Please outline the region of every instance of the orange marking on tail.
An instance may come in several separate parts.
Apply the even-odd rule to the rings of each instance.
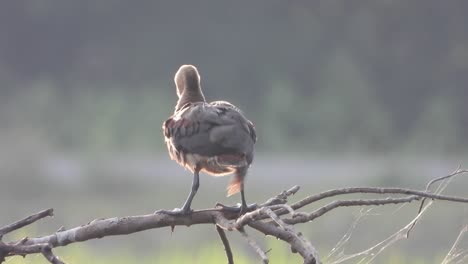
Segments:
[[[243,179],[239,177],[236,176],[235,175],[229,184],[227,188],[227,195],[228,197],[241,191],[243,187]]]

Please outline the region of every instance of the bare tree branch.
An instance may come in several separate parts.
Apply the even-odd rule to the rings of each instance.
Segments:
[[[48,210],[44,210],[20,220],[8,225],[1,228],[0,229],[0,238],[4,235],[28,225],[48,216],[53,216],[53,209],[46,209]]]
[[[304,259],[304,264],[321,264],[320,259],[317,252],[310,242],[306,243],[300,240],[305,239],[300,232],[297,236],[291,235],[291,233],[284,230],[280,228],[272,223],[267,223],[258,221],[247,224],[251,227],[266,235],[272,236],[276,238],[280,239],[286,242],[291,245],[291,251],[295,253],[299,253]],[[299,236],[302,239],[298,239]]]
[[[290,245],[292,252],[300,254],[306,264],[321,263],[317,252],[310,241],[294,229],[294,225],[312,221],[330,211],[340,207],[351,206],[374,206],[392,204],[408,203],[425,198],[455,202],[468,203],[468,198],[444,195],[423,191],[401,188],[355,187],[336,189],[309,196],[290,205],[286,204],[288,197],[294,194],[299,190],[299,186],[295,186],[262,203],[254,210],[245,214],[240,217],[235,213],[224,211],[220,208],[216,208],[194,211],[190,215],[174,216],[159,212],[153,214],[102,219],[97,219],[83,225],[69,229],[61,228],[51,235],[22,239],[18,241],[4,242],[0,239],[0,263],[4,261],[6,257],[18,255],[24,256],[30,254],[42,254],[49,262],[57,264],[64,263],[51,252],[53,248],[103,237],[129,234],[150,229],[183,225],[188,226],[200,224],[214,224],[226,250],[226,254],[229,264],[234,263],[233,255],[225,231],[238,231],[258,253],[264,263],[269,262],[266,254],[251,237],[247,235],[245,228],[250,227],[266,235],[273,236],[282,240]],[[311,212],[304,211],[300,212],[298,210],[326,198],[354,193],[369,194],[406,195],[405,197],[390,197],[379,199],[335,200]],[[53,213],[52,208],[32,215],[0,229],[0,234],[3,235],[32,223]],[[468,171],[458,170],[449,177],[445,176],[437,179],[446,179]],[[286,214],[290,216],[281,217]]]
[[[228,264],[234,264],[233,256],[232,251],[230,247],[230,245],[226,235],[224,231],[220,226],[216,225],[216,228],[222,242],[224,246],[226,253],[227,258],[228,260]]]

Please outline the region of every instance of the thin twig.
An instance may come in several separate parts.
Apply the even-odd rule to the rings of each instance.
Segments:
[[[466,232],[468,232],[468,225],[461,230],[458,236],[453,244],[451,248],[441,263],[443,264],[447,264],[450,263],[457,258],[456,253],[456,249],[458,245],[462,239]]]
[[[421,198],[417,196],[407,196],[409,197],[397,198],[375,199],[360,200],[362,199],[356,200],[340,200],[334,201],[310,213],[295,214],[297,215],[290,219],[284,219],[283,221],[288,224],[293,224],[309,222],[317,218],[334,209],[339,207],[360,206],[383,205],[387,204],[391,204],[408,203],[415,200],[419,200]]]
[[[262,263],[267,264],[269,263],[269,260],[265,253],[255,241],[245,232],[244,228],[241,228],[238,230],[247,241],[250,246],[254,249],[261,258],[262,259]]]
[[[223,229],[218,225],[216,225],[216,228],[221,240],[222,240],[226,253],[227,258],[228,260],[228,264],[234,264],[233,256],[231,248],[229,242],[225,233]]]
[[[468,173],[468,170],[461,170],[461,165],[459,165],[455,171],[450,174],[434,179],[427,183],[425,192],[428,192],[433,184],[439,181],[446,180],[458,175],[466,173]],[[423,198],[425,199],[422,199],[420,206],[418,210],[418,215],[422,210],[423,208],[427,198]],[[407,237],[409,237],[409,235],[412,230],[416,224],[417,222],[415,221],[412,225],[407,231]]]
[[[43,254],[43,255],[50,263],[55,264],[65,264],[65,263],[61,261],[58,257],[54,255],[50,246],[48,245],[43,248],[41,253]]]
[[[461,165],[459,165],[456,170],[452,173],[448,175],[443,176],[432,180],[426,185],[426,191],[428,191],[432,185],[433,184],[439,181],[447,179],[461,174],[468,173],[468,170],[461,170]]]
[[[416,221],[421,218],[423,214],[427,211],[429,207],[427,205],[418,215],[407,224],[403,227],[399,229],[399,230],[388,237],[367,249],[350,255],[343,255],[339,256],[337,260],[332,261],[330,260],[327,261],[334,264],[341,263],[349,263],[350,260],[363,256],[363,258],[358,261],[354,261],[353,263],[370,263],[387,248],[401,239],[406,238],[405,234],[407,229]]]
[[[264,203],[258,206],[259,208],[269,206],[281,204],[285,204],[287,202],[287,198],[295,194],[299,191],[300,187],[300,186],[297,185],[290,188],[291,189],[282,192],[276,196],[269,199]]]
[[[291,207],[295,210],[313,202],[334,196],[346,194],[359,193],[389,194],[395,194],[416,195],[422,197],[430,198],[438,200],[442,200],[456,202],[468,203],[468,198],[440,195],[429,193],[428,192],[409,189],[403,188],[389,188],[367,187],[350,187],[348,188],[344,188],[331,190],[307,197],[300,201],[295,203]]]
[[[28,225],[48,216],[53,216],[53,210],[52,208],[50,209],[44,210],[20,220],[8,225],[1,228],[0,229],[0,238],[4,235]]]
[[[291,229],[284,223],[280,217],[275,214],[271,209],[267,208],[265,208],[265,211],[268,216],[279,226],[284,230],[287,231],[291,231]]]

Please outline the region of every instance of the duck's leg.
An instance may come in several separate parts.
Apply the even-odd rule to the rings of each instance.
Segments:
[[[186,215],[190,214],[193,210],[191,209],[191,205],[192,201],[198,190],[199,186],[199,174],[200,168],[195,168],[193,178],[191,190],[187,198],[182,207],[183,208],[176,208],[172,210],[160,210],[154,213],[162,213],[170,215]]]
[[[235,212],[239,212],[239,215],[243,215],[245,213],[249,211],[255,210],[258,206],[255,204],[247,205],[245,197],[244,188],[244,180],[247,170],[246,166],[245,168],[241,168],[237,171],[235,176],[233,180],[228,188],[228,195],[232,195],[231,194],[239,191],[241,195],[241,202],[240,206],[226,206],[222,204],[218,203],[216,205],[217,207],[221,207],[223,211]]]
[[[241,200],[240,213],[241,215],[248,211],[249,208],[246,202],[245,198],[244,189],[242,185],[241,194]]]

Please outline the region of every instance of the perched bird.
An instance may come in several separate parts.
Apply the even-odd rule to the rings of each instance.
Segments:
[[[241,207],[235,207],[221,206],[227,210],[237,210],[242,214],[248,210],[244,192],[244,179],[254,156],[254,145],[256,141],[256,133],[253,123],[247,119],[237,107],[228,102],[222,101],[206,102],[200,84],[200,76],[196,67],[189,65],[182,65],[177,72],[174,79],[176,85],[178,98],[174,114],[165,121],[162,127],[170,158],[193,173],[193,179],[191,191],[182,207],[164,213],[176,215],[183,215],[191,213],[191,203],[199,187],[199,172],[202,171],[214,176],[222,176],[233,173],[233,177],[227,189],[228,196],[241,192]]]

